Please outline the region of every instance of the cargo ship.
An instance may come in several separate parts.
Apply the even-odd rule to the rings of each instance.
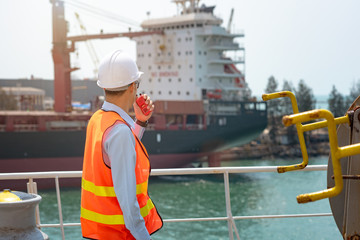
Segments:
[[[0,157],[1,165],[0,172],[55,171],[81,170],[87,123],[93,111],[73,111],[70,72],[77,69],[71,67],[69,55],[80,41],[118,37],[128,37],[136,42],[137,62],[140,70],[144,72],[139,91],[149,95],[155,101],[155,110],[142,140],[149,153],[152,168],[168,168],[183,167],[201,158],[208,158],[210,165],[218,162],[217,153],[223,150],[249,141],[261,133],[267,124],[266,103],[254,100],[245,80],[245,48],[236,42],[234,38],[244,38],[244,33],[231,33],[221,25],[223,20],[213,14],[214,7],[200,6],[198,0],[173,0],[181,10],[177,15],[168,18],[150,19],[141,22],[142,31],[108,34],[103,33],[94,35],[67,36],[66,23],[64,16],[64,2],[57,0],[52,0],[53,12],[53,47],[52,52],[55,70],[53,85],[55,102],[53,111],[23,109],[18,111],[0,111]],[[34,83],[39,81],[22,80],[21,86],[34,87]],[[12,82],[16,84],[16,80],[0,81],[1,87]],[[85,83],[95,87],[97,82],[89,80]],[[38,99],[27,99],[31,103],[36,103]],[[229,57],[233,52],[236,57]],[[18,95],[18,99],[25,100]]]

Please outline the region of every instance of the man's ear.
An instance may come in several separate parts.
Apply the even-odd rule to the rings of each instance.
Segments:
[[[129,86],[128,90],[129,89],[131,93],[135,90],[135,82],[134,82]]]

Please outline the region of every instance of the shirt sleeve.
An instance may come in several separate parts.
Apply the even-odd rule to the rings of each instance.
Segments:
[[[104,144],[105,154],[107,154],[110,161],[111,167],[112,178],[116,195],[119,203],[122,210],[126,227],[136,239],[149,240],[150,236],[145,226],[145,222],[140,213],[140,208],[136,196],[136,182],[135,169],[136,161],[135,140],[131,131],[127,125],[119,123],[113,126],[109,133],[106,136]]]
[[[145,128],[139,125],[135,122],[134,126],[135,126],[134,132],[139,139],[141,140],[144,132],[145,130]]]

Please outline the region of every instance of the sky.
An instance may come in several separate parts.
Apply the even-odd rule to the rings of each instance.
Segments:
[[[313,90],[314,95],[328,95],[334,85],[341,94],[348,95],[353,84],[360,79],[360,1],[355,0],[203,0],[199,4],[216,5],[214,12],[216,16],[223,18],[223,26],[227,27],[231,9],[234,8],[234,15],[231,27],[233,33],[244,31],[246,37],[235,40],[245,45],[245,62],[246,80],[253,94],[257,96],[263,94],[269,77],[274,76],[278,82],[280,91],[284,80],[288,80],[296,87],[301,78]],[[53,79],[53,65],[51,53],[52,45],[52,19],[51,4],[49,0],[0,0],[0,79],[11,79],[28,78],[32,75],[36,78]],[[65,0],[65,17],[69,24],[68,36],[81,35],[80,24],[73,13],[77,12],[88,34],[99,33],[101,29],[106,33],[128,31],[129,26],[134,30],[140,30],[139,25],[144,19],[175,16],[177,10],[176,5],[170,0],[158,0],[154,1],[142,0],[125,1],[121,0]],[[71,54],[72,65],[82,68],[72,73],[72,78],[94,78],[94,67],[86,43],[78,43],[76,52]],[[135,43],[129,39],[119,38],[108,40],[93,40],[92,43],[100,60],[107,53],[115,49],[121,49],[136,57]],[[78,7],[80,2],[99,8],[113,19],[101,17]],[[123,22],[131,23],[131,26]]]

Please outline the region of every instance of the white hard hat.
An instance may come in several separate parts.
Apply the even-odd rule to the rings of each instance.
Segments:
[[[118,90],[125,89],[128,85],[137,80],[138,80],[143,73],[139,71],[135,61],[126,54],[119,50],[117,50],[104,57],[100,64],[98,74],[98,78],[97,85],[102,88],[110,90],[114,89]]]

